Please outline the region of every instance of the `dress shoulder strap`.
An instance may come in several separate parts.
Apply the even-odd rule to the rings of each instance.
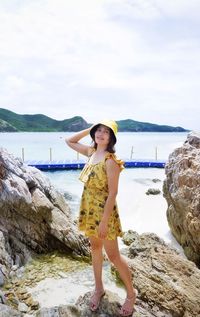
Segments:
[[[124,161],[118,158],[117,157],[114,153],[108,153],[107,155],[106,153],[105,160],[112,158],[110,159],[112,159],[119,165],[120,169],[121,172],[124,168]]]

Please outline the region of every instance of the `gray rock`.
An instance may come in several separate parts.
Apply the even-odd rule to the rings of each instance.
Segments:
[[[4,285],[4,276],[2,271],[1,270],[0,268],[0,287]]]
[[[15,158],[4,149],[0,149],[0,231],[0,243],[2,239],[3,248],[0,246],[0,263],[4,264],[7,271],[5,276],[8,276],[8,272],[13,265],[15,269],[19,265],[24,265],[29,258],[35,253],[51,251],[56,249],[68,252],[73,252],[87,257],[90,253],[87,239],[78,231],[70,215],[70,211],[65,199],[51,184],[49,180],[42,172],[35,168],[26,166],[20,159]]]
[[[132,244],[123,250],[123,254],[129,258],[129,266],[132,272],[133,280],[135,286],[139,292],[139,298],[142,301],[138,304],[143,306],[147,304],[147,306],[152,308],[147,310],[155,316],[173,316],[181,317],[190,316],[188,317],[200,316],[200,272],[194,263],[188,260],[176,250],[168,245],[161,239],[154,234],[149,234],[147,233],[140,235],[135,232],[132,232]],[[129,229],[128,237],[131,241],[131,232]]]
[[[0,304],[0,317],[23,317],[22,313],[13,309],[10,307],[6,305],[2,304]]]
[[[13,265],[11,269],[14,271],[18,271],[16,270],[20,267],[17,265]]]
[[[5,304],[6,303],[6,299],[3,292],[0,290],[0,302],[1,304]]]
[[[50,308],[43,308],[36,312],[36,317],[80,317],[81,315],[81,313],[79,309],[75,306],[72,306],[63,305],[59,306]]]
[[[170,228],[177,241],[182,245],[186,256],[200,267],[200,239],[198,238],[200,233],[200,133],[192,132],[188,134],[187,139],[181,147],[174,150],[170,155],[167,163],[165,167],[166,178],[163,187],[164,197],[166,198],[168,206],[167,213],[167,217]]]
[[[161,180],[157,178],[155,178],[151,180],[155,183],[161,182]]]
[[[146,195],[157,195],[161,193],[160,189],[153,188],[149,188],[146,192]]]
[[[24,313],[28,312],[28,308],[29,309],[27,305],[25,303],[19,302],[18,306],[18,310],[23,313]]]

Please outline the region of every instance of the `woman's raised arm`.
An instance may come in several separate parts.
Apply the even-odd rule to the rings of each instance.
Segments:
[[[80,140],[89,134],[91,127],[86,129],[85,129],[78,132],[68,138],[65,139],[65,141],[69,147],[70,147],[77,152],[78,152],[86,156],[89,156],[91,151],[91,146],[86,145],[79,143],[79,139]]]

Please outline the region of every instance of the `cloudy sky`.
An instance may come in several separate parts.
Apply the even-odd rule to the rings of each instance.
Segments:
[[[27,113],[31,114],[42,113],[56,119],[61,120],[77,115],[81,115],[89,122],[95,122],[102,118],[112,118],[116,120],[130,118],[134,120],[185,127],[191,129],[200,129],[200,0],[58,0],[0,0],[0,107],[8,109],[21,114]]]

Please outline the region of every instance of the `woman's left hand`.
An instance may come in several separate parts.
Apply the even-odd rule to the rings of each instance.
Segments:
[[[98,232],[99,238],[104,239],[106,238],[108,231],[108,226],[107,222],[103,221],[101,221],[99,225]]]

